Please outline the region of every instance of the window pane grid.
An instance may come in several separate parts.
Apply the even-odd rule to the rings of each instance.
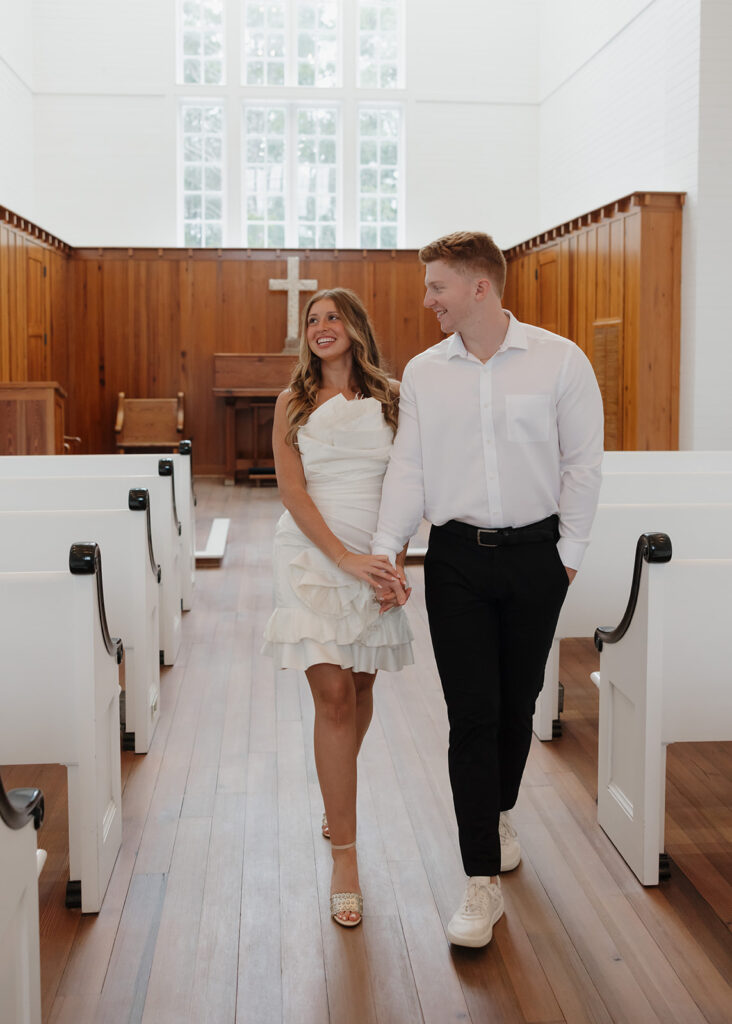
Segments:
[[[297,109],[297,245],[301,247],[332,248],[337,245],[337,186],[339,159],[337,130],[338,126],[337,111],[335,107],[315,107]]]
[[[314,86],[325,87],[337,85],[337,77],[338,35],[337,31],[338,7],[334,0],[321,0],[317,2],[298,0],[297,7],[297,85],[302,86]]]
[[[224,112],[222,103],[185,103],[182,110],[183,217],[184,245],[196,247],[220,247],[223,243],[224,171]]]
[[[286,84],[287,47],[287,5],[285,0],[244,0],[244,52],[245,84],[256,86],[281,86]]]
[[[287,109],[283,106],[259,105],[247,105],[244,109],[245,236],[247,245],[253,247],[283,247],[286,243],[286,164],[288,152],[287,139]]]
[[[179,0],[180,4],[182,33],[181,42],[182,53],[180,60],[182,83],[189,84],[220,85],[224,83],[224,27],[223,0]]]
[[[400,82],[400,0],[359,0],[358,9],[358,60],[357,81],[359,88],[397,88]]]
[[[378,109],[371,107],[363,107],[359,109],[358,167],[358,200],[360,245],[365,248],[397,248],[399,233],[399,157],[401,126],[401,111],[397,108]]]

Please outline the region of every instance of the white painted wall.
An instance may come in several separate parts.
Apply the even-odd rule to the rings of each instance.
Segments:
[[[550,0],[542,9],[542,45],[553,36],[566,39],[566,50],[561,51],[559,41],[549,52],[543,47],[540,140],[540,231],[635,190],[694,190],[696,184],[699,89],[699,0],[626,0],[621,4],[616,0]],[[629,20],[625,26],[619,24],[616,15],[621,8]],[[597,15],[593,33],[587,24],[589,15]],[[553,52],[561,53],[561,59],[550,60]]]
[[[33,126],[34,122],[33,97],[32,11],[30,5],[12,0],[0,0],[0,204],[29,219],[33,220],[34,202],[33,159]]]
[[[241,96],[236,46],[229,47],[229,82],[223,89],[201,90],[175,86],[175,0],[35,0],[24,6],[33,13],[32,63],[34,70],[34,157],[32,174],[18,173],[18,181],[31,182],[32,219],[73,245],[169,246],[177,244],[177,99],[183,95],[223,95],[229,111],[229,173],[238,175],[238,113]],[[457,225],[486,227],[501,241],[532,233],[537,217],[539,31],[537,13],[540,0],[453,0],[446,14],[444,0],[406,0],[407,113],[405,128],[405,245],[415,247]],[[230,203],[227,244],[241,244],[239,204]],[[343,89],[330,91],[328,99],[352,100],[355,94],[347,75]],[[235,38],[239,0],[227,0],[230,34]],[[19,125],[32,125],[27,103],[13,106]],[[343,244],[356,245],[355,225]],[[355,168],[346,164],[345,178],[355,176]],[[11,204],[0,187],[0,202]]]
[[[693,232],[687,232],[685,262],[693,267],[693,276],[684,282],[683,297],[688,306],[684,319],[684,362],[682,366],[682,435],[686,448],[732,449],[732,258],[729,241],[732,218],[732,26],[732,4],[727,0],[703,0],[701,8],[701,59],[697,191],[693,208]]]
[[[405,246],[415,248],[440,235],[456,229],[481,229],[493,234],[501,246],[533,234],[538,217],[537,175],[538,157],[539,0],[415,0],[408,0],[407,55],[408,81],[408,113],[406,186],[407,214]]]

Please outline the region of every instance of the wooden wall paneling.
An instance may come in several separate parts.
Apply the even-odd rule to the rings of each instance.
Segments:
[[[558,333],[564,337],[573,338],[575,331],[573,313],[575,289],[574,272],[576,242],[575,238],[570,237],[562,239],[559,245],[558,268]]]
[[[26,278],[25,282],[26,292],[26,372],[29,380],[41,381],[48,379],[49,371],[47,356],[48,335],[47,324],[47,268],[44,248],[29,242],[26,248]]]
[[[623,224],[625,217],[623,216],[613,220],[609,224],[609,255],[608,286],[608,300],[609,316],[613,318],[623,318],[623,278],[624,256],[624,228]]]
[[[599,316],[597,302],[597,289],[596,285],[597,277],[598,254],[597,250],[598,244],[597,228],[593,225],[587,232],[586,273],[586,292],[587,300],[585,310],[585,333],[586,353],[589,359],[593,362],[593,322]]]
[[[11,238],[10,274],[9,278],[11,302],[10,371],[10,380],[21,381],[28,379],[27,370],[27,312],[25,254],[25,238],[20,232],[13,232]]]
[[[595,291],[596,299],[595,320],[605,320],[611,316],[610,295],[610,225],[606,223],[599,223],[596,228],[596,284]]]
[[[623,368],[623,435],[629,448],[635,448],[638,436],[638,354],[639,350],[637,341],[640,329],[641,285],[641,212],[637,210],[623,219],[624,249],[624,302],[623,307],[626,339]]]
[[[108,450],[103,445],[105,422],[109,417],[104,401],[106,389],[104,354],[102,347],[104,332],[104,310],[101,260],[79,262],[71,261],[75,271],[70,322],[70,332],[73,339],[69,362],[69,374],[68,429],[71,434],[79,436],[82,440],[81,451],[89,453]]]
[[[10,276],[11,244],[11,231],[5,224],[0,224],[0,380],[10,381],[11,355],[11,299]]]
[[[49,301],[47,314],[49,326],[50,364],[50,378],[58,381],[68,392],[68,361],[69,357],[68,340],[68,271],[69,257],[54,250],[48,252],[48,272],[49,278],[48,289]]]
[[[645,438],[650,448],[675,448],[678,444],[678,398],[680,299],[680,249],[681,231],[680,220],[671,209],[651,209],[644,212],[642,218],[640,292],[648,299],[641,303],[639,330],[639,345],[637,355],[638,424],[639,436]]]
[[[513,312],[518,318],[519,314],[517,279],[519,260],[509,260],[507,263],[507,270],[503,298],[503,307]]]
[[[536,263],[538,278],[536,291],[538,303],[536,325],[557,334],[559,326],[559,246],[550,246],[537,254]]]
[[[574,332],[570,336],[586,354],[588,350],[588,324],[589,320],[587,307],[588,301],[588,249],[589,231],[583,231],[578,234],[576,241],[576,254],[573,278],[575,290],[573,303],[574,317]]]
[[[593,327],[593,364],[603,400],[604,414],[604,432],[605,450],[623,450],[623,426],[622,417],[624,381],[623,376],[623,325],[620,319],[613,320],[595,320]]]

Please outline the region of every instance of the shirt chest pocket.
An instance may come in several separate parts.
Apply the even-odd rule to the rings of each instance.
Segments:
[[[506,396],[507,439],[512,442],[524,443],[531,442],[544,442],[548,440],[550,435],[550,394],[512,394]]]

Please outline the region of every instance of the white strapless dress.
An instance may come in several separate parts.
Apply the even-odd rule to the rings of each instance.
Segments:
[[[275,608],[266,626],[262,653],[272,656],[278,668],[301,670],[318,663],[333,664],[363,672],[394,671],[413,663],[411,630],[403,607],[397,607],[380,616],[373,588],[340,569],[303,534],[287,510],[276,525],[273,562]],[[369,554],[377,522],[383,477],[391,454],[392,430],[384,421],[380,403],[373,398],[348,401],[339,394],[315,409],[297,436],[308,491],[330,529],[350,550]]]

